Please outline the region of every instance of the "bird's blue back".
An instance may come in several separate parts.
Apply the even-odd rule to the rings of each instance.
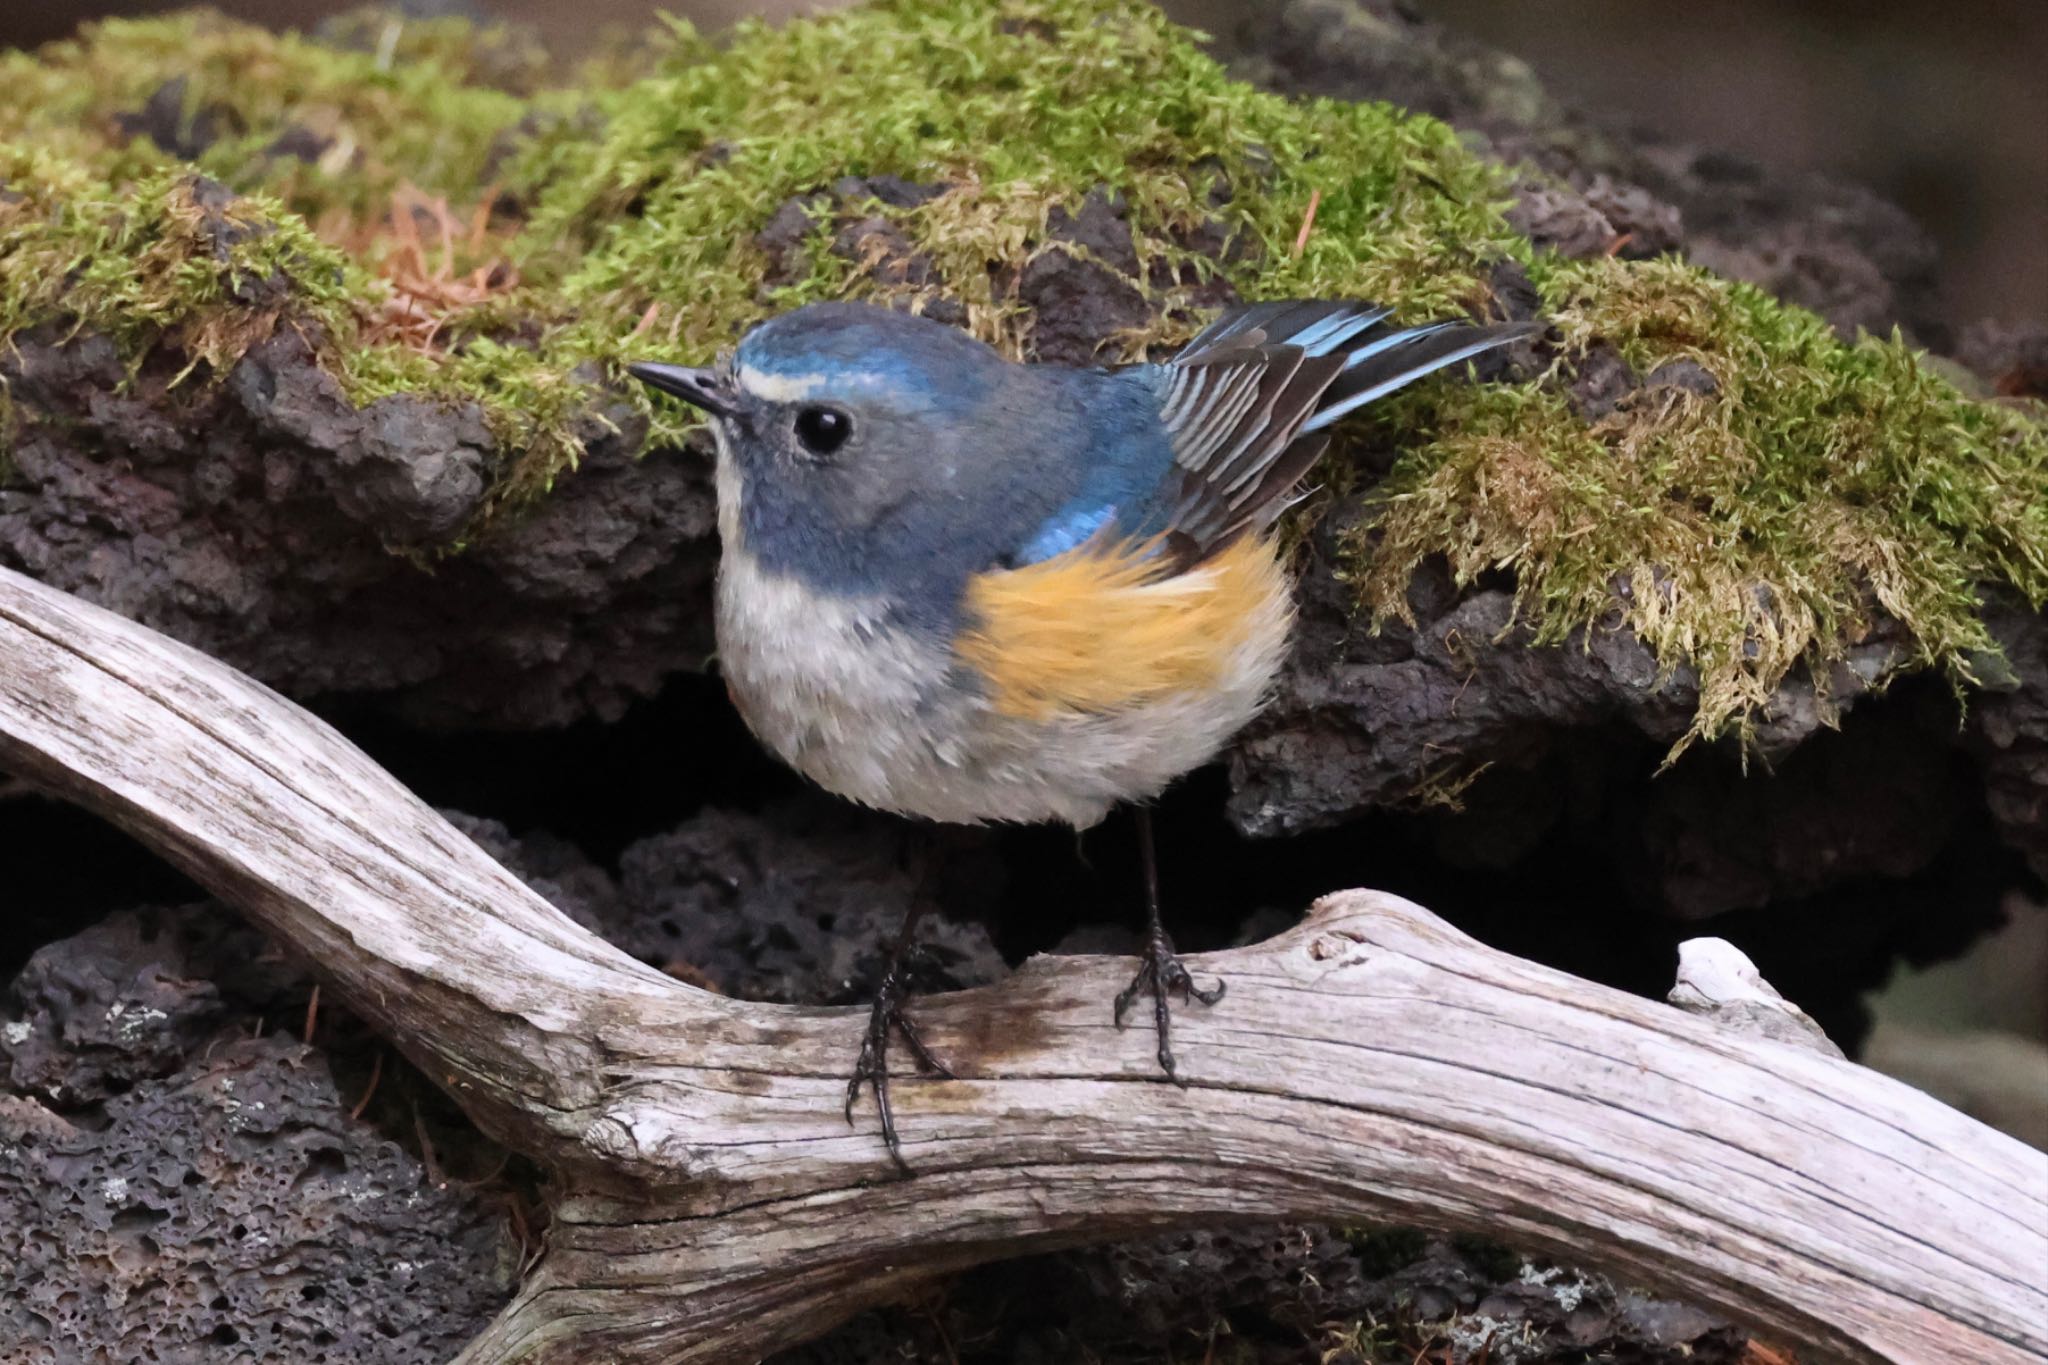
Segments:
[[[1066,552],[1098,536],[1140,538],[1162,533],[1170,492],[1168,478],[1174,467],[1173,450],[1159,421],[1155,366],[1145,366],[1117,371],[1062,371],[1057,387],[1071,400],[1073,416],[1068,441],[1059,458],[1072,464],[1077,480],[1072,495],[1029,530],[1005,558],[1010,566],[1040,562]]]

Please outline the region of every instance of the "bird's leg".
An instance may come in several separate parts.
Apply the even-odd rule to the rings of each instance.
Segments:
[[[1149,809],[1140,805],[1135,811],[1147,901],[1148,930],[1137,973],[1115,1000],[1114,1017],[1118,1028],[1124,1027],[1126,1012],[1141,992],[1149,992],[1153,999],[1159,1062],[1168,1079],[1179,1085],[1186,1085],[1177,1073],[1170,1043],[1170,997],[1176,993],[1185,1001],[1190,999],[1212,1006],[1223,998],[1226,983],[1220,980],[1209,991],[1197,987],[1163,928],[1155,848]]]
[[[888,1056],[892,1029],[900,1034],[919,1064],[949,1079],[954,1074],[930,1052],[904,1008],[908,991],[904,978],[905,960],[911,948],[924,903],[921,883],[906,912],[875,994],[857,1062],[846,1091],[845,1114],[850,1126],[853,1122],[853,1110],[863,1083],[870,1085],[876,1099],[884,1142],[893,1161],[907,1175],[910,1169],[901,1154],[890,1098]]]

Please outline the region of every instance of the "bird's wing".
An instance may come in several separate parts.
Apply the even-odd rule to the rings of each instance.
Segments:
[[[1091,453],[1095,462],[1077,495],[1029,530],[1003,562],[1009,567],[1041,563],[1093,542],[1158,541],[1157,572],[1168,575],[1207,561],[1247,532],[1265,528],[1289,505],[1287,495],[1323,454],[1332,424],[1366,404],[1428,374],[1541,329],[1531,324],[1480,326],[1448,321],[1404,329],[1388,324],[1389,310],[1365,303],[1284,302],[1252,305],[1223,315],[1169,362],[1131,367],[1106,376],[1124,390],[1141,390],[1141,410],[1118,439]]]
[[[1247,531],[1263,529],[1288,505],[1286,496],[1323,454],[1331,425],[1355,410],[1428,374],[1540,330],[1533,324],[1478,326],[1452,321],[1403,329],[1387,324],[1388,310],[1363,303],[1257,304],[1223,316],[1171,361],[1149,368],[1174,456],[1153,515],[1153,532],[1166,535],[1169,554],[1180,568],[1203,561]]]

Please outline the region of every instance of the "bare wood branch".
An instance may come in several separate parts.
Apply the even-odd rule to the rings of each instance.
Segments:
[[[905,1080],[898,1103],[914,1179],[896,1180],[873,1132],[844,1126],[836,1103],[860,1024],[853,1012],[736,1003],[688,987],[629,958],[566,920],[321,722],[220,664],[95,608],[0,570],[0,763],[115,820],[309,956],[331,984],[501,1139],[563,1172],[547,1254],[518,1297],[464,1360],[750,1360],[947,1270],[1027,1250],[1224,1220],[1369,1218],[1483,1233],[1685,1297],[1773,1334],[1855,1359],[1991,1365],[2048,1358],[2048,1159],[1895,1082],[1819,1053],[1754,1037],[1488,950],[1405,901],[1364,891],[1325,898],[1296,932],[1201,963],[1232,981],[1226,1005],[1179,1022],[1188,1090],[1156,1081],[1147,1037],[1113,1029],[1107,1005],[1124,963],[1035,959],[1003,985],[924,1002],[920,1021],[960,1080]]]
[[[1836,1058],[1844,1055],[1814,1020],[1765,981],[1750,959],[1731,943],[1721,938],[1698,938],[1680,943],[1677,981],[1666,998],[1675,1007],[1711,1019],[1729,1030],[1814,1049]]]

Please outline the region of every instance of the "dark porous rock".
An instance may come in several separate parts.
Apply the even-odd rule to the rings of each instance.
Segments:
[[[816,233],[828,232],[833,253],[865,267],[870,279],[881,287],[883,300],[914,302],[925,316],[953,326],[966,321],[965,307],[939,287],[939,274],[931,258],[916,246],[895,219],[872,211],[876,204],[896,210],[913,209],[945,193],[946,185],[914,183],[891,174],[871,177],[842,177],[827,188],[793,196],[782,203],[753,241],[769,257],[768,284],[785,285],[801,279],[809,272],[804,246]]]
[[[1939,688],[1860,702],[1902,645],[1879,630],[1822,682],[1794,677],[1760,719],[1747,755],[1703,744],[1654,780],[1657,757],[1692,725],[1697,686],[1618,628],[1538,649],[1513,618],[1513,585],[1498,575],[1459,590],[1433,565],[1409,589],[1416,622],[1370,629],[1339,572],[1356,506],[1334,510],[1304,546],[1300,633],[1272,707],[1230,753],[1229,819],[1246,835],[1336,834],[1226,856],[1273,868],[1303,852],[1342,886],[1389,870],[1337,846],[1393,808],[1428,807],[1403,872],[1481,869],[1490,899],[1545,859],[1570,862],[1576,911],[1543,941],[1553,951],[1619,922],[1749,916],[1801,945],[1839,1015],[1904,952],[1947,950],[1991,893],[1946,875],[1971,854],[2001,894],[2019,857],[2048,877],[2048,631],[2037,611],[1997,602],[1986,613],[2006,652],[1958,727]],[[185,360],[164,346],[133,373],[107,338],[58,328],[23,333],[0,358],[10,409],[0,561],[163,630],[300,699],[349,694],[418,725],[536,728],[610,719],[708,660],[716,524],[705,449],[647,451],[637,410],[599,395],[579,430],[587,449],[545,498],[448,556],[505,460],[475,409],[411,396],[355,407],[318,358],[318,334],[283,324],[223,375],[178,380]],[[521,1253],[488,1190],[442,1182],[373,1110],[332,1000],[311,1051],[276,1027],[304,1010],[305,979],[238,919],[218,908],[125,912],[34,955],[0,1008],[0,1358],[40,1362],[448,1360],[512,1290]],[[930,1301],[867,1314],[784,1362],[1227,1358],[1245,1361],[1736,1362],[1740,1338],[1699,1311],[1470,1242],[1397,1232],[1231,1225],[1227,1209],[1210,1228],[991,1266],[950,1282]],[[1918,327],[1930,300],[1927,239],[1895,209],[1851,187],[1611,129],[1548,98],[1524,64],[1443,34],[1397,0],[1288,0],[1244,32],[1241,69],[1279,90],[1386,99],[1447,118],[1519,166],[1513,222],[1566,256],[1683,254],[1819,309],[1839,328]],[[606,865],[564,840],[454,814],[468,835],[576,921],[679,978],[745,998],[821,1004],[864,1000],[907,910],[928,905],[913,984],[924,991],[984,984],[1007,970],[996,949],[1010,885],[1067,886],[976,831],[934,834],[808,795],[751,809],[703,808]],[[990,263],[998,297],[1025,305],[1036,359],[1089,364],[1159,319],[1140,282],[1191,307],[1226,303],[1228,283],[1142,273],[1123,203],[1103,190],[1052,208],[1027,260]],[[773,287],[806,279],[813,249],[859,262],[875,294],[947,322],[967,317],[918,243],[915,214],[950,187],[871,175],[837,179],[786,200],[756,236]],[[1683,359],[1642,375],[1599,345],[1575,360],[1571,400],[1588,420],[1717,392],[1712,374]],[[171,81],[122,121],[128,135],[192,157],[231,129]],[[2043,392],[2040,336],[2007,328],[1969,333],[1963,357],[2008,395]],[[194,230],[217,260],[260,230],[220,183],[193,179]],[[1540,314],[1526,270],[1505,260],[1491,267],[1494,304],[1511,319]],[[240,275],[230,285],[245,310],[290,316],[288,281]],[[1217,261],[1245,249],[1220,221],[1194,226],[1180,245]],[[294,127],[260,155],[311,160],[332,151],[322,134]],[[395,1059],[382,1075],[386,1102],[434,1095]],[[1129,947],[1096,923],[1065,934],[1067,946]],[[1646,949],[1658,992],[1668,985],[1668,942]],[[1816,1014],[1820,990],[1770,972]],[[1171,799],[1214,802],[1199,777]]]
[[[1427,812],[1436,855],[1453,866],[1503,870],[1567,848],[1629,904],[1678,921],[1819,904],[1839,895],[1871,902],[1877,887],[1895,887],[1902,917],[1930,883],[1967,864],[1979,869],[1953,885],[1944,924],[1975,925],[2019,871],[2002,863],[1983,825],[1987,803],[1997,838],[2041,869],[2048,816],[2048,678],[2041,616],[2014,605],[1993,616],[2008,668],[1971,697],[1962,733],[1953,696],[1938,679],[1905,680],[1875,701],[1869,691],[1900,659],[1896,628],[1874,630],[1830,670],[1824,690],[1803,674],[1788,679],[1744,740],[1699,744],[1661,773],[1658,760],[1691,729],[1698,698],[1690,669],[1662,670],[1634,633],[1602,626],[1541,647],[1515,622],[1512,591],[1489,583],[1457,592],[1441,565],[1425,566],[1408,594],[1416,624],[1389,621],[1376,631],[1353,613],[1348,588],[1328,564],[1348,519],[1336,513],[1307,544],[1296,641],[1270,707],[1229,750],[1229,820],[1244,835],[1293,836],[1406,806]],[[1828,932],[1836,950],[1848,956],[1906,942],[1906,919],[1869,912]],[[1688,391],[1693,375],[1661,374],[1659,386]]]
[[[905,209],[918,207],[942,195],[946,189],[944,185],[916,183],[890,173],[866,177],[844,177],[833,183],[832,192],[841,202],[856,203],[870,198],[894,208]]]
[[[1580,416],[1590,423],[1607,416],[1621,406],[1625,398],[1641,386],[1642,380],[1612,346],[1596,343],[1582,357],[1569,391],[1573,407]]]
[[[271,1001],[297,983],[299,974],[274,953],[265,954],[262,939],[233,915],[147,909],[116,914],[68,939],[49,944],[36,952],[13,983],[16,1017],[0,1033],[0,1082],[66,1111],[99,1104],[142,1081],[171,1075],[194,1049],[255,1001]],[[216,982],[231,963],[238,1000],[225,1000]]]
[[[492,442],[479,406],[429,403],[406,397],[390,397],[374,402],[360,413],[358,439],[341,452],[333,485],[341,508],[393,545],[445,543],[470,520],[480,506],[484,491],[484,467]]]
[[[1679,205],[1687,226],[1686,256],[1710,270],[1752,283],[1822,315],[1846,336],[1862,330],[1885,334],[1896,322],[1933,344],[1945,339],[1945,330],[1933,321],[1935,248],[1930,237],[1904,211],[1865,189],[1815,173],[1781,172],[1730,155],[1652,143],[1643,147],[1645,184]]]
[[[1046,1255],[969,1272],[924,1303],[865,1314],[822,1339],[774,1358],[775,1365],[877,1365],[881,1363],[1004,1360],[1035,1362],[1225,1359],[1245,1365],[1369,1365],[1373,1361],[1425,1359],[1457,1364],[1565,1365],[1595,1358],[1647,1365],[1735,1365],[1745,1358],[1743,1334],[1696,1310],[1548,1264],[1532,1263],[1488,1243],[1395,1229],[1342,1229],[1311,1225],[1264,1225],[1158,1236],[1112,1246]]]
[[[0,1094],[0,1335],[20,1365],[117,1365],[250,1359],[440,1365],[480,1329],[514,1288],[518,1252],[502,1215],[469,1193],[432,1184],[417,1159],[348,1114],[320,1055],[287,1037],[225,1039],[161,1079],[145,1079],[106,1102],[91,1125],[75,1125],[30,1098]]]
[[[432,549],[458,528],[477,500],[487,439],[473,411],[402,396],[355,411],[295,328],[283,328],[251,349],[221,384],[172,383],[172,359],[148,361],[131,387],[112,344],[99,336],[26,333],[0,362],[17,418],[11,486],[0,490],[0,563],[112,608],[216,656],[290,695],[388,693],[395,708],[426,719],[534,726],[616,715],[678,672],[699,668],[709,653],[708,586],[716,557],[709,461],[696,449],[639,454],[645,423],[623,402],[588,417],[585,457],[538,507],[428,571],[391,548]]]
[[[421,567],[470,523],[484,493],[486,465],[503,458],[474,408],[401,395],[356,410],[321,363],[306,328],[281,325],[215,382],[179,378],[184,359],[160,347],[132,377],[107,338],[55,328],[21,334],[0,361],[14,419],[8,486],[0,491],[0,561],[177,637],[296,697],[377,692],[395,709],[436,720],[543,726],[617,714],[679,672],[699,668],[711,649],[706,591],[715,557],[708,462],[698,450],[641,453],[645,419],[617,400],[588,412],[578,429],[586,454],[530,516],[504,519],[458,556]],[[218,256],[251,231],[225,188],[198,178],[190,191]],[[239,278],[252,309],[281,303],[282,281]]]
[[[1536,246],[1551,249],[1567,257],[1582,258],[1600,255],[1611,249],[1620,236],[1611,221],[1580,194],[1567,185],[1538,180],[1518,186],[1515,202],[1508,212],[1508,221]]]
[[[1555,817],[1539,788],[1594,749],[1649,765],[1690,727],[1697,684],[1683,665],[1662,676],[1634,636],[1602,627],[1540,650],[1511,621],[1511,583],[1485,580],[1459,595],[1425,572],[1414,587],[1416,625],[1388,623],[1377,633],[1353,611],[1323,528],[1304,567],[1299,640],[1272,708],[1231,751],[1231,820],[1245,833],[1277,836],[1341,823],[1405,801],[1484,816],[1442,820],[1437,845],[1481,866],[1505,866],[1557,833],[1549,823],[1509,809],[1530,800]],[[1445,118],[1521,168],[1512,220],[1538,241],[1568,255],[1677,253],[1820,312],[1841,332],[1905,330],[1934,345],[1931,241],[1903,212],[1858,187],[1628,130],[1552,98],[1525,63],[1426,22],[1400,0],[1288,0],[1274,15],[1225,35],[1239,74],[1284,92],[1386,100]],[[1748,773],[1729,747],[1690,755],[1650,787],[1610,764],[1593,789],[1645,793],[1600,849],[1644,904],[1681,918],[1827,894],[1859,877],[1919,877],[1963,843],[1983,799],[2004,842],[2041,868],[2048,840],[2027,659],[2015,655],[2013,687],[1971,696],[1965,739],[1981,765],[1983,797],[1954,781],[1955,711],[1931,723],[1943,740],[1909,744],[1899,766],[1929,780],[1918,800],[1910,782],[1880,782],[1886,719],[1836,737],[1835,727],[1903,657],[1907,642],[1883,616],[1821,680],[1794,673],[1753,723]],[[1684,359],[1639,376],[1610,348],[1598,344],[1577,359],[1569,397],[1587,421],[1719,390],[1713,374]],[[1966,334],[1960,358],[2006,394],[2030,394],[2048,352],[2035,328],[1981,325]],[[1769,809],[1805,835],[1785,842],[1729,826],[1717,808]],[[2023,654],[2039,617],[2006,607],[1995,628]],[[1803,766],[1784,766],[1797,750],[1819,740],[1826,754]],[[1385,471],[1386,461],[1368,450],[1358,466],[1369,476]],[[1847,832],[1850,809],[1871,822],[1861,835]],[[1808,803],[1843,802],[1838,821]]]
[[[968,874],[963,863],[932,876],[925,870],[948,860],[922,830],[809,797],[759,815],[707,810],[671,833],[633,844],[621,858],[618,899],[603,917],[604,935],[645,961],[737,997],[783,1002],[844,1003],[865,1001],[879,978],[898,927],[916,896],[944,905],[955,880]],[[912,979],[917,991],[960,989],[998,979],[1006,970],[984,927],[935,913],[921,923]]]
[[[287,1036],[254,1037],[264,1012],[304,1013],[305,978],[237,916],[217,905],[125,912],[37,952],[0,1001],[0,1344],[8,1365],[125,1365],[138,1361],[440,1362],[455,1354],[511,1293],[519,1252],[502,1212],[484,1192],[444,1183],[341,1100],[323,1055]]]
[[[1967,714],[1966,744],[1981,768],[1988,814],[2006,844],[2020,852],[2034,875],[2048,882],[2048,615],[2002,597],[1990,603],[1985,617],[2005,657],[1983,661],[1979,676],[1985,688],[1974,696]]]
[[[222,183],[203,176],[193,176],[188,183],[192,204],[200,213],[191,230],[206,244],[208,253],[216,263],[227,264],[235,247],[274,230],[269,224],[246,222],[238,213],[241,198]],[[259,276],[240,268],[232,273],[226,293],[233,301],[254,312],[281,312],[293,302],[293,286],[280,270]]]
[[[264,150],[263,156],[273,159],[290,159],[308,163],[317,162],[333,145],[332,139],[304,126],[295,125],[282,131]]]
[[[822,192],[791,196],[781,204],[754,238],[754,244],[768,256],[770,263],[767,278],[770,284],[786,284],[801,278],[805,272],[802,256],[803,244],[817,228],[817,215],[829,209],[833,201],[831,195]]]
[[[236,116],[226,105],[209,105],[196,109],[188,109],[189,79],[181,75],[161,84],[136,112],[115,115],[115,126],[122,138],[146,138],[162,151],[181,160],[194,161],[231,128]]]
[[[1137,286],[1138,261],[1121,199],[1098,188],[1090,193],[1074,213],[1056,205],[1048,216],[1047,229],[1051,243],[1026,264],[1016,286],[1019,298],[1034,310],[1030,344],[1036,360],[1075,365],[1099,363],[1101,348],[1119,334],[1140,329],[1153,319],[1153,309]]]
[[[1231,750],[1231,820],[1246,834],[1269,837],[1325,827],[1378,807],[1403,804],[1433,784],[1455,783],[1489,763],[1523,764],[1540,756],[1556,733],[1618,722],[1669,744],[1689,727],[1697,694],[1683,669],[1663,676],[1646,645],[1629,632],[1600,628],[1555,647],[1535,648],[1514,621],[1513,594],[1504,587],[1457,593],[1440,567],[1419,574],[1409,596],[1418,624],[1387,623],[1377,634],[1354,612],[1346,585],[1326,565],[1348,517],[1328,518],[1313,539],[1320,552],[1302,579],[1296,640],[1273,703]]]
[[[1539,247],[1548,247],[1567,257],[1582,258],[1612,254],[1631,259],[1650,258],[1676,249],[1684,237],[1679,211],[1639,186],[1617,183],[1604,174],[1594,174],[1582,191],[1565,182],[1533,178],[1520,183],[1508,221]]]
[[[893,221],[880,217],[866,217],[841,226],[833,242],[833,253],[864,265],[870,277],[886,291],[885,296],[917,301],[923,316],[951,326],[966,322],[967,314],[961,302],[940,290],[938,271],[928,255],[917,248]]]
[[[1704,397],[1711,397],[1719,391],[1719,383],[1713,375],[1697,362],[1687,357],[1662,363],[1648,375],[1644,382],[1647,388],[1676,388]]]
[[[447,816],[486,851],[573,919],[635,956],[680,978],[740,998],[788,1003],[865,1003],[878,981],[902,919],[916,898],[924,902],[911,981],[918,993],[962,989],[996,980],[1008,971],[983,925],[950,909],[988,905],[998,898],[1002,873],[980,836],[971,831],[934,832],[813,795],[782,802],[759,814],[715,809],[700,812],[669,832],[636,842],[623,851],[616,875],[597,866],[570,844],[543,833],[515,837],[500,823],[448,811]]]
[[[1519,261],[1504,259],[1493,264],[1489,271],[1488,288],[1500,321],[1538,321],[1543,309],[1542,298],[1527,270]],[[1514,356],[1534,344],[1533,339],[1481,355],[1475,362],[1499,362]]]
[[[1873,710],[1857,728],[1857,743],[1792,754],[1767,776],[1745,774],[1737,764],[1706,762],[1680,765],[1652,787],[1638,815],[1640,847],[1656,881],[1654,901],[1688,920],[1804,899],[1849,879],[1904,880],[1928,866],[1953,837],[1953,824],[1972,797],[1955,757],[1952,713],[1917,716],[1907,707]]]

